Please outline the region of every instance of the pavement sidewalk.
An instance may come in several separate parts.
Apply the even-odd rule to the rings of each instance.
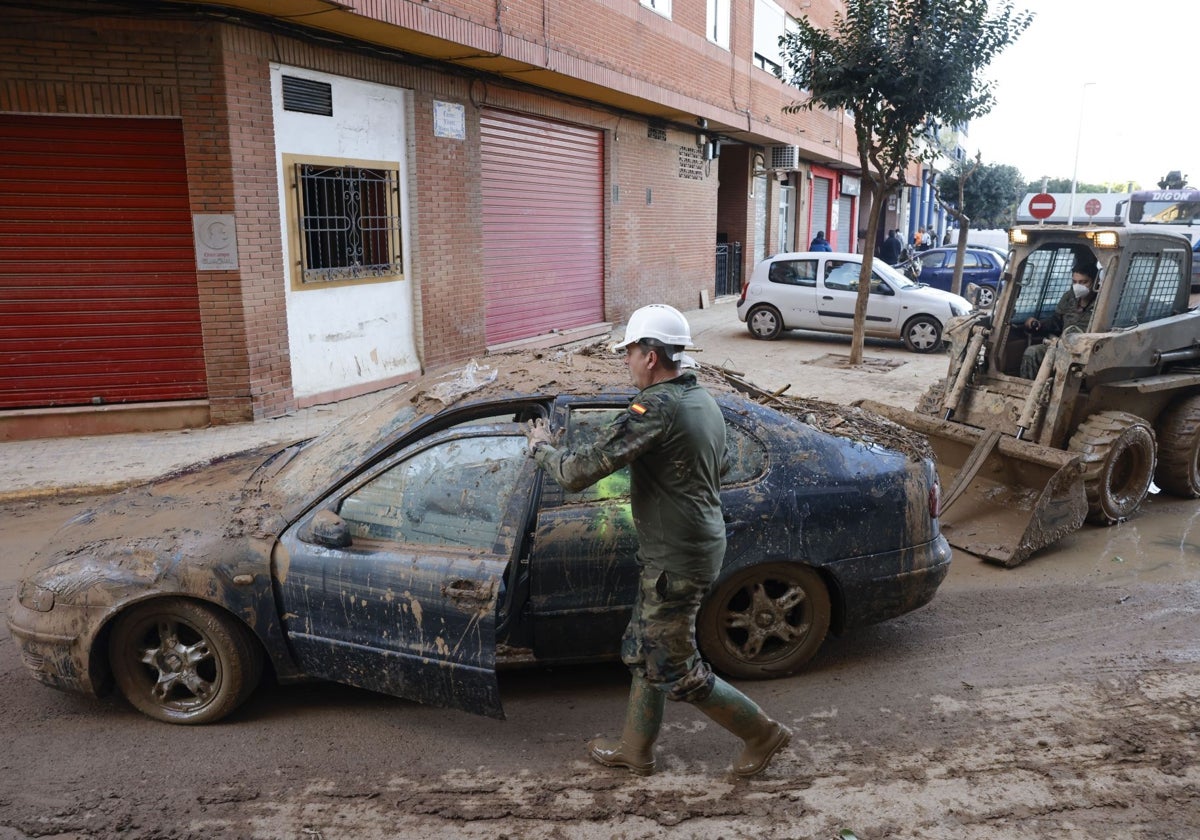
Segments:
[[[0,502],[64,495],[109,492],[230,453],[317,435],[344,419],[376,403],[395,389],[389,389],[332,404],[307,408],[279,418],[200,429],[0,442],[0,475],[6,477],[0,491]],[[846,403],[863,396],[910,408],[929,384],[945,374],[947,358],[942,353],[919,355],[906,351],[900,343],[868,340],[865,350],[867,364],[855,369],[839,368],[829,363],[849,354],[849,337],[808,333],[787,333],[777,342],[754,341],[737,318],[733,299],[722,299],[706,308],[687,312],[700,361],[737,370],[751,381],[772,391],[787,385],[789,395]]]

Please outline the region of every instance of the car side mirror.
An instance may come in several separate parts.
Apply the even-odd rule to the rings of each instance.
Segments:
[[[352,544],[352,540],[347,523],[336,513],[327,509],[322,509],[315,514],[300,536],[303,541],[331,548],[343,548],[348,547]]]

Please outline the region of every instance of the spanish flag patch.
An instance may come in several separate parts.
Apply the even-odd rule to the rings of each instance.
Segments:
[[[632,403],[629,407],[630,411],[638,415],[643,415],[647,412],[647,408],[640,404],[636,403]]]

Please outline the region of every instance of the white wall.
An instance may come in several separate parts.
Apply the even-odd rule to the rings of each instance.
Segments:
[[[409,252],[406,140],[407,94],[406,90],[275,64],[271,68],[276,150],[285,266],[291,266],[295,260],[286,227],[289,180],[283,170],[284,154],[395,162],[400,170],[400,205],[403,223],[404,280],[292,290],[290,275],[285,276],[288,332],[294,393],[297,399],[375,382],[419,370],[420,364],[416,346],[413,283]],[[282,110],[282,79],[283,74],[331,83],[334,116],[328,117]]]

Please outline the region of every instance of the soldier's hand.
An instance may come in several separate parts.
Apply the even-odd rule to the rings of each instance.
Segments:
[[[533,454],[540,445],[549,445],[553,443],[553,436],[545,419],[539,418],[528,423],[526,434],[529,454]]]

